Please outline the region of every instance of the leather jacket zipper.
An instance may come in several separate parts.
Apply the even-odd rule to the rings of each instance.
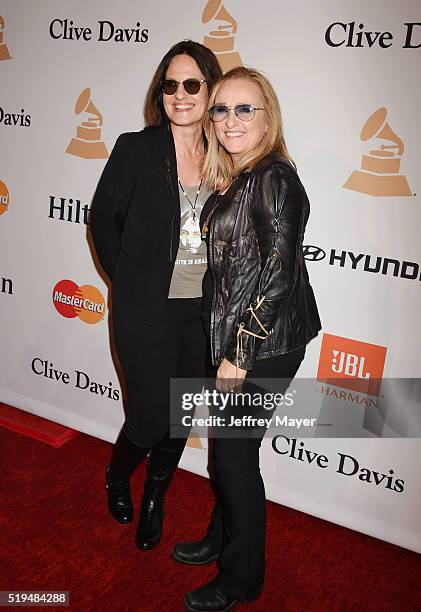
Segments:
[[[214,217],[209,220],[209,235],[208,233],[209,247],[208,251],[209,253],[209,270],[211,274],[212,280],[212,301],[211,305],[210,328],[211,359],[214,363],[215,351],[215,317],[216,299],[215,276],[213,272],[214,264],[213,241],[214,243]]]

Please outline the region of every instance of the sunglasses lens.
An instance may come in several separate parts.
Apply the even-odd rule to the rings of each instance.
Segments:
[[[209,114],[212,121],[217,122],[223,121],[227,116],[228,114],[228,108],[225,106],[221,105],[217,105],[209,109]]]
[[[176,92],[177,88],[177,81],[167,79],[162,82],[162,86],[163,92],[167,95],[172,95]]]
[[[187,93],[191,95],[195,95],[199,93],[201,86],[201,82],[196,79],[187,79],[182,83],[184,88]],[[176,80],[166,79],[161,83],[163,92],[167,95],[173,95],[177,92],[178,83]]]
[[[183,84],[184,88],[187,93],[191,95],[194,95],[198,93],[200,89],[201,85],[200,81],[196,79],[188,79],[183,82]]]
[[[249,105],[239,105],[235,107],[235,113],[240,120],[244,121],[248,121],[252,120],[255,114],[255,110],[253,106]]]

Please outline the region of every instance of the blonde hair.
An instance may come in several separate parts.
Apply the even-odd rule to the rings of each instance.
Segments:
[[[230,155],[222,146],[217,139],[213,124],[207,112],[205,116],[203,125],[208,144],[202,172],[203,178],[214,190],[224,190],[230,185],[234,177],[243,171],[252,171],[260,160],[271,153],[280,153],[295,166],[294,162],[289,154],[285,143],[280,106],[277,95],[267,78],[255,69],[242,67],[236,67],[224,74],[216,83],[209,99],[208,109],[214,105],[216,97],[221,86],[224,82],[234,79],[244,79],[249,80],[257,84],[263,99],[267,115],[267,130],[259,143],[241,159],[240,163],[235,165]]]

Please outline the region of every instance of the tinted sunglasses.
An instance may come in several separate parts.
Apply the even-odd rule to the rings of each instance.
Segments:
[[[240,104],[234,107],[225,105],[215,105],[208,110],[210,118],[213,122],[219,122],[225,120],[228,116],[230,110],[234,110],[234,112],[237,118],[244,122],[251,121],[255,116],[255,111],[260,110],[265,110],[267,109],[255,107],[250,104]]]
[[[173,79],[166,79],[161,82],[161,87],[164,94],[168,95],[172,95],[176,93],[179,84],[182,84],[186,92],[191,95],[195,95],[199,93],[202,84],[206,83],[205,79],[200,80],[191,78],[192,79],[187,79],[182,82],[179,82]]]

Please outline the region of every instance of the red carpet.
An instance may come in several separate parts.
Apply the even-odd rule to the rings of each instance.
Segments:
[[[213,503],[207,480],[179,469],[167,498],[165,533],[162,543],[157,549],[147,552],[138,551],[133,544],[135,525],[120,526],[107,515],[103,485],[104,468],[112,448],[108,443],[83,435],[56,449],[0,427],[1,465],[0,527],[1,542],[0,590],[69,590],[72,610],[171,612],[183,611],[182,594],[213,576],[216,566],[192,567],[176,564],[170,557],[172,546],[178,541],[202,536]],[[287,508],[268,502],[267,579],[265,591],[258,601],[238,608],[248,612],[281,610],[298,612],[365,611],[421,611],[421,556],[417,554]],[[142,465],[135,476],[134,497],[138,505],[144,470]]]
[[[56,448],[61,446],[70,440],[78,436],[79,432],[64,426],[45,419],[38,416],[22,410],[0,403],[0,426],[43,442],[47,443]]]

